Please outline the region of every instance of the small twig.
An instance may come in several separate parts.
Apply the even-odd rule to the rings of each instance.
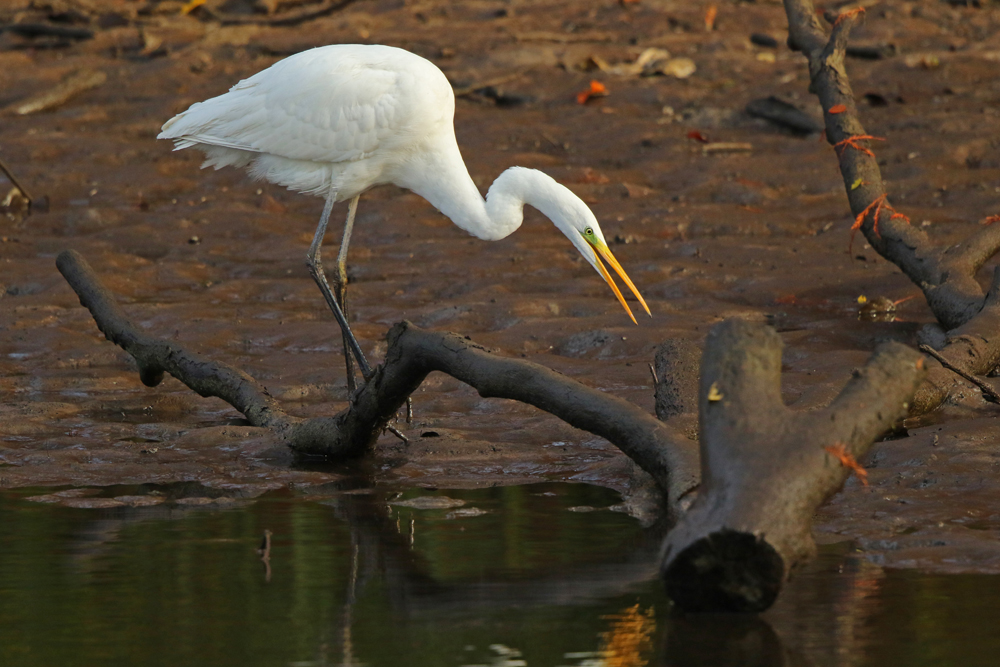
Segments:
[[[518,41],[539,41],[563,43],[596,42],[610,42],[615,40],[614,34],[603,32],[577,33],[567,33],[547,31],[531,31],[527,32],[515,32],[510,34]]]
[[[984,397],[988,401],[1000,404],[1000,394],[987,383],[959,368],[952,364],[935,350],[931,347],[927,345],[920,345],[919,350],[933,357],[943,366],[981,389]]]
[[[326,16],[347,7],[357,0],[329,0],[320,7],[315,9],[307,9],[289,16],[269,17],[265,18],[221,12],[209,9],[206,5],[199,6],[198,10],[205,13],[210,17],[218,21],[223,25],[237,25],[252,24],[274,26],[293,26]]]
[[[11,182],[21,193],[28,202],[28,211],[30,214],[32,205],[34,200],[25,188],[18,180],[13,173],[2,159],[0,159],[0,169],[7,177]]]
[[[409,444],[409,441],[407,437],[397,429],[391,425],[387,425],[386,430],[394,435],[398,438],[405,444]]]
[[[651,374],[654,385],[658,385],[659,381],[654,367],[652,363],[648,363],[648,367]]]
[[[518,78],[524,74],[529,70],[522,70],[514,73],[509,73],[480,81],[472,84],[461,87],[454,87],[454,96],[461,97],[469,95],[479,90],[509,82]]]

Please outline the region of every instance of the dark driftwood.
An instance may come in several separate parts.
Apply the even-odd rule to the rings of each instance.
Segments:
[[[138,364],[141,382],[152,388],[162,382],[165,373],[171,374],[201,396],[221,398],[242,413],[252,425],[269,428],[280,434],[295,448],[307,447],[324,433],[334,420],[327,418],[305,420],[286,414],[262,385],[246,373],[229,365],[213,361],[188,351],[181,346],[146,334],[136,328],[118,304],[113,293],[102,284],[94,271],[78,252],[70,250],[59,254],[56,266],[92,315],[105,337],[129,353]],[[342,446],[333,453],[343,456],[360,453],[356,447],[347,447]]]
[[[841,171],[853,215],[862,217],[861,231],[872,248],[899,267],[922,291],[937,320],[948,332],[948,345],[939,351],[949,362],[970,375],[986,375],[1000,363],[1000,324],[996,295],[999,278],[996,274],[988,296],[974,277],[984,263],[1000,250],[1000,223],[981,227],[963,242],[949,247],[937,246],[924,231],[911,226],[906,218],[895,211],[888,199],[870,139],[850,139],[869,136],[861,123],[845,66],[845,50],[851,28],[864,16],[863,11],[850,11],[832,18],[832,33],[827,37],[811,0],[784,0],[789,26],[789,46],[802,51],[808,60],[811,79],[810,91],[817,95],[823,109],[827,138],[838,154]],[[929,378],[913,401],[911,414],[920,414],[938,407],[959,387],[967,386],[961,379],[936,361],[929,361]],[[846,111],[831,114],[831,109],[838,111],[842,104]]]
[[[701,428],[699,447],[668,425],[630,403],[586,386],[535,363],[499,357],[455,334],[427,332],[404,321],[390,329],[385,361],[350,399],[349,406],[334,418],[304,420],[287,415],[261,385],[243,371],[199,356],[136,329],[84,259],[74,251],[64,251],[57,259],[58,268],[90,311],[104,335],[135,358],[144,384],[155,386],[169,373],[201,395],[220,397],[242,412],[252,424],[273,429],[298,453],[336,459],[368,452],[406,399],[432,371],[442,371],[474,387],[483,397],[502,397],[528,403],[615,444],[655,481],[662,493],[669,516],[680,521],[666,540],[663,573],[670,596],[686,610],[762,610],[772,603],[792,566],[813,552],[810,528],[813,511],[846,480],[849,470],[823,447],[839,445],[854,456],[860,456],[907,411],[907,403],[924,376],[922,355],[895,342],[879,350],[826,410],[797,414],[784,406],[780,397],[781,339],[770,327],[732,319],[714,327],[705,344],[697,402]],[[662,374],[676,369],[692,375],[688,344],[682,342],[662,351],[657,363]],[[660,401],[680,413],[690,412],[693,397],[681,389]],[[696,488],[699,493],[688,513],[684,508]]]
[[[923,355],[899,343],[882,345],[863,369],[859,369],[831,405],[824,410],[797,412],[785,407],[780,396],[781,338],[771,327],[731,319],[714,327],[708,336],[702,361],[699,400],[702,480],[697,499],[665,540],[662,572],[670,596],[681,609],[692,611],[761,611],[771,606],[791,568],[815,552],[810,528],[814,511],[844,483],[850,472],[828,448],[843,447],[852,457],[861,457],[878,437],[906,415],[909,401],[926,374]]]
[[[334,458],[366,453],[408,397],[432,370],[442,371],[476,388],[483,397],[504,397],[533,405],[577,427],[608,439],[650,475],[666,496],[668,509],[676,513],[680,498],[698,484],[698,452],[694,443],[633,404],[584,385],[543,366],[527,361],[499,357],[455,334],[427,332],[405,321],[390,329],[385,363],[376,368],[370,381],[350,398],[350,406],[335,417],[304,420],[288,415],[256,380],[236,368],[195,355],[177,344],[152,337],[136,329],[84,259],[74,251],[65,251],[57,258],[57,266],[88,309],[107,338],[133,356],[139,367],[141,380],[148,386],[156,386],[168,372],[200,395],[221,398],[244,414],[251,424],[272,429],[283,437],[290,447],[301,454]]]

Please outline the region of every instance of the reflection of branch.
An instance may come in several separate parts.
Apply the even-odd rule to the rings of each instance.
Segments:
[[[691,611],[761,611],[771,606],[791,568],[814,553],[815,547],[811,534],[812,515],[819,506],[843,484],[851,472],[824,448],[840,445],[854,458],[862,456],[877,438],[906,414],[909,401],[926,375],[923,356],[903,345],[891,342],[878,350],[863,369],[859,369],[831,405],[823,410],[796,413],[781,402],[780,374],[782,341],[772,328],[731,319],[715,326],[709,334],[702,362],[699,401],[702,466],[702,482],[697,500],[666,538],[662,571],[669,595],[680,608]]]
[[[272,574],[270,562],[270,558],[272,531],[268,530],[265,530],[261,546],[257,551],[265,568],[265,582],[270,583]]]
[[[895,211],[888,200],[875,154],[864,142],[869,135],[861,124],[845,65],[845,49],[850,32],[865,13],[860,9],[842,13],[835,19],[829,38],[820,23],[811,0],[783,0],[789,23],[789,44],[807,56],[811,80],[810,91],[816,94],[824,111],[827,139],[837,150],[841,172],[852,211],[868,243],[882,256],[895,264],[923,291],[928,304],[937,319],[949,331],[949,345],[940,352],[949,362],[969,375],[983,375],[995,368],[1000,358],[999,316],[996,312],[995,297],[985,295],[975,276],[986,261],[1000,250],[1000,224],[981,227],[963,242],[946,248],[935,245],[924,231],[911,226],[905,216]],[[957,382],[951,373],[932,362],[928,384],[918,392],[911,414],[919,414],[933,409],[947,399]]]

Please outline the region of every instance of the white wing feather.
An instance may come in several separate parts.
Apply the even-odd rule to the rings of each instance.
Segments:
[[[159,138],[174,139],[176,150],[199,144],[327,164],[363,160],[382,149],[397,150],[427,132],[443,120],[450,125],[451,112],[443,102],[454,104],[450,86],[441,72],[429,62],[400,49],[373,46],[339,45],[314,49],[292,56],[241,82],[225,94],[194,105],[165,124]],[[412,111],[427,109],[428,95],[434,98],[431,107],[443,111],[427,118]]]

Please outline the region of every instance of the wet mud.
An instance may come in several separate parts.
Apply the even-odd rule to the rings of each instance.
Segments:
[[[182,13],[182,2],[35,4],[20,17],[87,27],[91,39],[0,33],[0,155],[33,195],[48,197],[48,211],[0,223],[0,487],[193,482],[250,496],[280,485],[314,485],[341,479],[342,468],[295,463],[281,444],[217,400],[200,398],[171,378],[155,390],[142,386],[132,360],[105,340],[55,269],[55,255],[69,247],[84,254],[141,326],[245,369],[301,417],[334,414],[346,394],[340,335],[304,265],[322,201],[249,179],[239,170],[199,171],[201,156],[154,140],[161,124],[174,114],[299,50],[330,43],[382,43],[404,47],[436,62],[460,91],[455,124],[465,160],[482,191],[511,164],[541,169],[568,185],[592,206],[615,253],[648,301],[654,315],[633,326],[601,279],[549,222],[531,210],[519,232],[492,244],[470,238],[416,195],[388,186],[363,195],[350,251],[353,329],[377,361],[389,326],[404,318],[431,329],[456,331],[500,353],[531,359],[654,410],[650,362],[665,339],[699,343],[711,325],[729,316],[769,322],[786,342],[784,392],[787,403],[803,410],[827,403],[881,340],[915,343],[918,330],[933,320],[916,287],[857,238],[849,254],[850,213],[832,149],[819,135],[796,132],[745,112],[748,103],[774,96],[819,119],[803,58],[784,47],[786,25],[781,5],[720,3],[713,31],[705,30],[706,3],[443,3],[357,2],[329,15],[292,26],[224,25],[204,12]],[[854,40],[886,57],[851,59],[849,66],[867,129],[887,140],[876,148],[895,203],[942,243],[957,241],[997,209],[1000,196],[1000,8],[888,1],[872,8]],[[880,565],[1000,572],[997,413],[971,384],[965,395],[874,448],[868,460],[870,487],[853,480],[817,517],[819,541],[854,539]],[[625,488],[629,464],[612,446],[525,405],[483,398],[451,378],[434,374],[414,396],[415,423],[399,425],[412,444],[385,435],[371,460],[358,464],[375,483],[450,488],[565,480]],[[594,65],[627,63],[654,46],[693,62],[697,70],[688,77],[617,75]],[[87,70],[101,71],[107,79],[47,110],[20,116],[16,106]],[[906,300],[888,317],[858,317],[861,297]],[[577,97],[595,79],[609,92],[579,105]],[[774,48],[750,42],[752,32],[775,37]],[[250,12],[249,5],[229,1],[225,12]]]

